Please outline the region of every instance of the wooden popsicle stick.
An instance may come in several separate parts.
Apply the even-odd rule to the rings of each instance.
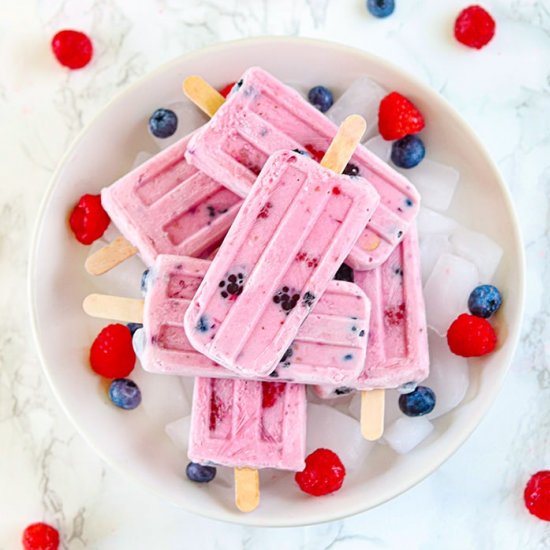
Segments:
[[[89,294],[84,300],[82,306],[84,311],[90,316],[100,318],[125,322],[143,323],[143,315],[144,301],[141,299],[137,299],[99,294]]]
[[[374,389],[376,390],[364,391],[361,392],[361,433],[366,440],[373,441],[377,440],[382,436],[384,429],[385,389]]]
[[[108,245],[98,250],[93,254],[88,257],[85,263],[85,268],[88,273],[94,275],[100,275],[112,269],[133,255],[137,254],[138,249],[123,237],[118,237]]]
[[[238,509],[243,512],[250,512],[254,510],[258,507],[260,499],[259,478],[259,471],[249,468],[234,468],[235,494],[235,503]]]
[[[226,99],[214,88],[201,77],[196,75],[192,75],[184,79],[182,86],[182,89],[185,95],[206,114],[210,117],[214,116],[217,110],[222,106]]]
[[[366,130],[366,122],[360,115],[350,115],[341,124],[336,134],[324,155],[320,163],[324,167],[332,170],[337,173],[342,173],[359,144],[362,137]]]

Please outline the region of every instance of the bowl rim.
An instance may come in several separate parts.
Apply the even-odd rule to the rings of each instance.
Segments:
[[[476,429],[494,403],[517,349],[525,307],[525,281],[526,263],[520,226],[511,195],[497,166],[472,128],[447,100],[426,84],[397,65],[379,56],[354,47],[329,40],[302,37],[262,36],[219,42],[190,51],[160,65],[117,93],[105,103],[75,137],[59,161],[51,177],[38,210],[28,253],[27,296],[30,311],[31,329],[36,351],[44,373],[55,398],[78,433],[104,462],[126,478],[143,487],[161,500],[189,512],[210,519],[236,524],[259,527],[296,527],[336,521],[373,509],[407,491],[422,481],[452,457]],[[488,392],[488,397],[478,411],[455,437],[444,453],[439,454],[419,468],[415,476],[407,479],[393,495],[384,495],[374,499],[369,506],[359,504],[331,514],[317,513],[316,517],[305,522],[298,517],[293,521],[279,521],[275,518],[259,521],[254,514],[243,514],[237,518],[221,508],[210,509],[208,514],[193,507],[192,503],[185,504],[173,502],[158,488],[126,468],[95,445],[93,436],[82,427],[68,409],[58,389],[43,352],[40,341],[34,282],[37,277],[37,254],[40,230],[60,173],[86,133],[111,105],[156,75],[169,71],[184,61],[229,48],[250,47],[269,44],[275,46],[282,43],[298,46],[305,44],[338,50],[344,55],[349,54],[362,57],[368,62],[380,65],[410,81],[429,101],[437,103],[453,118],[453,124],[457,125],[467,134],[473,145],[480,150],[488,167],[493,173],[512,221],[511,234],[517,254],[518,284],[517,292],[519,309],[517,317],[508,324],[507,340],[510,344],[504,360],[506,365]]]

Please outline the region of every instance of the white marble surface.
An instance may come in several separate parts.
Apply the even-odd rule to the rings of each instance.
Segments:
[[[497,38],[481,53],[457,47],[449,35],[453,17],[467,3],[463,0],[399,0],[396,15],[382,22],[366,14],[363,0],[41,0],[1,0],[0,5],[0,257],[0,507],[0,549],[18,548],[21,530],[32,521],[43,519],[61,528],[65,548],[134,549],[164,548],[323,549],[395,548],[422,549],[541,549],[550,547],[550,525],[529,517],[522,505],[522,489],[530,473],[550,467],[550,325],[549,270],[550,124],[550,4],[544,0],[485,0],[498,22]],[[335,523],[305,528],[271,530],[220,524],[182,512],[154,498],[106,467],[79,437],[55,401],[38,364],[29,330],[25,285],[27,250],[38,206],[54,168],[75,135],[113,95],[161,63],[187,51],[222,40],[263,34],[295,34],[336,40],[380,54],[401,65],[443,94],[476,129],[502,170],[515,199],[524,234],[528,263],[528,298],[521,344],[500,396],[481,426],[455,456],[420,485],[376,510]],[[48,50],[51,36],[62,27],[78,27],[93,36],[97,52],[92,67],[68,74],[58,66]]]

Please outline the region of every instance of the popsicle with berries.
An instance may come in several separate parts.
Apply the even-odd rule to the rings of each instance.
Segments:
[[[189,457],[193,462],[222,465],[235,468],[235,503],[242,512],[253,511],[259,503],[259,482],[258,469],[269,468],[298,471],[303,469],[305,464],[306,408],[305,385],[276,382],[262,382],[238,379],[225,379],[197,378],[195,381],[188,452]]]
[[[379,197],[372,185],[360,178],[352,179],[339,173],[346,165],[365,129],[364,119],[353,114],[345,120],[320,165],[300,152],[284,151],[273,154],[265,165],[223,242],[185,315],[184,327],[190,342],[197,350],[238,374],[250,377],[265,376],[272,372],[291,345],[300,327],[316,304],[378,205]]]
[[[429,375],[429,359],[426,317],[421,278],[420,259],[416,228],[414,224],[403,241],[384,264],[375,270],[354,272],[354,282],[365,291],[372,304],[372,310],[366,361],[364,368],[356,381],[344,388],[332,385],[316,386],[316,393],[322,397],[332,397],[346,393],[353,389],[362,390],[361,422],[363,433],[367,439],[378,439],[383,431],[384,390],[408,386],[412,389]]]
[[[159,255],[144,281],[145,300],[135,300],[113,296],[91,295],[86,298],[83,309],[91,315],[122,321],[143,323],[144,327],[134,333],[134,346],[144,369],[152,373],[223,378],[231,377],[235,374],[194,349],[189,342],[183,327],[183,316],[210,265],[209,261],[195,258],[164,255]],[[281,358],[275,370],[265,379],[290,381],[313,384],[328,381],[345,384],[356,379],[364,364],[370,311],[370,303],[363,291],[354,284],[342,281],[331,281],[327,289],[301,327],[292,343]],[[225,292],[236,294],[240,287],[240,280],[236,275],[234,288],[229,280]]]
[[[285,85],[260,67],[249,68],[209,124],[196,133],[189,142],[186,157],[190,163],[239,195],[246,196],[269,155],[281,149],[304,149],[319,161],[338,129],[333,122],[302,98],[297,91]],[[359,146],[343,170],[351,177],[362,176],[373,185],[380,196],[380,203],[368,225],[364,227],[347,260],[355,269],[370,269],[382,264],[401,240],[418,213],[420,198],[414,186],[404,177],[364,147]],[[190,77],[194,83],[198,77]]]
[[[240,197],[187,162],[184,155],[191,135],[188,135],[154,156],[103,190],[101,194],[102,205],[123,236],[88,257],[85,266],[89,273],[99,275],[107,271],[138,252],[147,266],[152,265],[158,254],[169,254],[199,256],[220,244],[243,201]],[[208,95],[201,93],[199,81],[199,89],[189,84],[188,92],[203,111],[212,115],[225,100],[216,90],[209,89]]]

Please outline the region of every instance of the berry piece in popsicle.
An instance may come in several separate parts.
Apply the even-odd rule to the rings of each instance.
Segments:
[[[110,218],[102,206],[100,195],[85,194],[79,200],[72,211],[69,218],[69,224],[77,240],[83,244],[88,245],[92,243],[103,235],[110,222]]]
[[[132,371],[135,365],[136,356],[132,346],[132,336],[129,329],[125,326],[121,324],[111,324],[103,329],[98,335],[91,346],[90,353],[90,364],[93,371],[106,378],[123,378],[129,375]]]
[[[313,496],[323,496],[334,492],[340,489],[343,483],[346,473],[344,466],[336,453],[328,449],[320,448],[310,454],[305,460],[306,466],[304,470],[295,474],[295,480],[302,491]]]

